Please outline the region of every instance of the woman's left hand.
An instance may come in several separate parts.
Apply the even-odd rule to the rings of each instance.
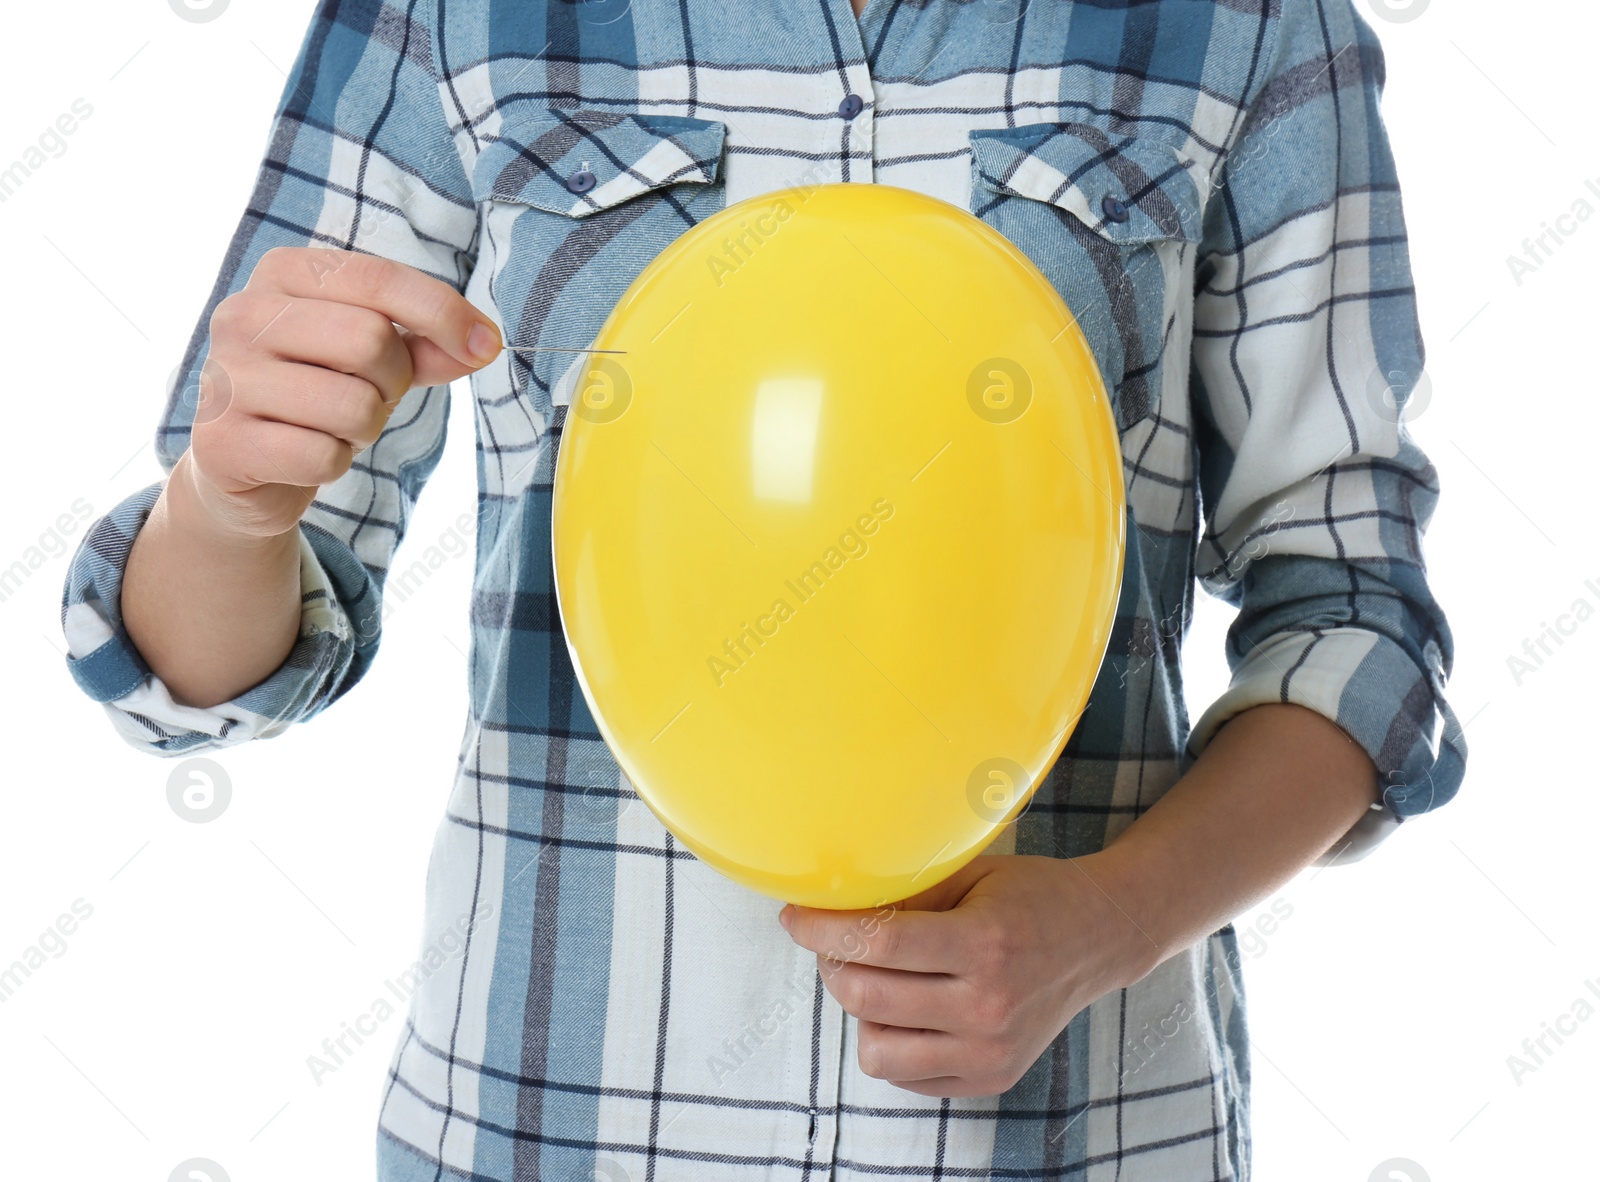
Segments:
[[[1026,855],[980,855],[946,880],[910,898],[877,909],[837,911],[787,904],[778,917],[797,944],[817,953],[823,983],[844,1010],[858,1018],[860,1070],[913,1092],[934,1096],[989,1096],[1012,1088],[1074,1016],[1098,997],[1139,980],[1165,957],[1116,901],[1122,868],[1115,855],[1104,851],[1074,859]]]

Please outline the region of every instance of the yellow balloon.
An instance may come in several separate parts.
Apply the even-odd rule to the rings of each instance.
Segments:
[[[1119,439],[1104,386],[1082,332],[1053,286],[1011,242],[971,214],[939,199],[880,184],[835,184],[770,193],[735,204],[682,233],[629,286],[601,330],[569,411],[557,462],[552,523],[558,609],[583,694],[599,728],[639,796],[686,848],[733,880],[775,898],[826,908],[872,907],[928,889],[976,856],[1025,806],[1084,710],[1112,628],[1123,565],[1124,501]]]

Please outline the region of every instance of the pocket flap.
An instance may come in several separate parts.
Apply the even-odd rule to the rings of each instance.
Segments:
[[[1067,122],[970,131],[969,140],[979,180],[986,189],[1003,195],[1024,197],[1052,204],[1069,211],[1105,239],[1122,245],[1165,239],[1200,240],[1202,209],[1199,192],[1189,169],[1190,162],[1176,147],[1155,138],[1114,135],[1092,125]],[[1125,215],[1123,220],[1113,220],[1118,211]]]
[[[497,200],[528,205],[577,218],[616,205],[646,191],[678,183],[710,183],[719,174],[725,131],[723,123],[686,117],[574,109],[543,111],[505,120],[497,136],[483,147],[474,165],[472,183],[476,201]]]

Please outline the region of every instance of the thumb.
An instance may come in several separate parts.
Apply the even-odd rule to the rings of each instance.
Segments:
[[[957,906],[976,883],[996,869],[996,855],[979,855],[939,882],[894,904],[898,910],[948,911]]]
[[[402,327],[397,329],[411,357],[413,372],[413,387],[444,385],[479,369],[499,356],[503,346],[498,332],[491,329],[493,335],[492,350],[477,363],[460,360],[430,339]]]

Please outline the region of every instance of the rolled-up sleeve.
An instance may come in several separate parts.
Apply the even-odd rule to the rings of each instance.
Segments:
[[[371,580],[337,539],[325,539],[326,568],[303,528],[300,535],[302,609],[299,634],[285,662],[266,679],[229,701],[205,709],[175,702],[165,684],[147,666],[120,622],[120,586],[132,542],[163,488],[158,482],[127,498],[93,524],[72,560],[63,597],[63,631],[68,643],[67,665],[80,688],[106,709],[117,732],[134,745],[173,755],[208,746],[221,746],[274,735],[321,710],[358,679],[376,647],[381,601]]]
[[[1215,179],[1197,260],[1192,381],[1203,523],[1195,567],[1204,588],[1239,609],[1226,638],[1231,684],[1192,726],[1186,756],[1196,757],[1228,719],[1258,704],[1295,703],[1331,719],[1368,753],[1378,770],[1382,799],[1322,860],[1346,862],[1364,855],[1403,821],[1449,802],[1463,779],[1467,744],[1444,690],[1455,656],[1449,624],[1428,583],[1422,541],[1441,489],[1437,472],[1408,430],[1429,395],[1397,175],[1379,110],[1385,63],[1376,37],[1348,0],[1284,0],[1276,42],[1265,58],[1262,82]]]
[[[188,445],[200,389],[216,390],[215,367],[207,368],[210,316],[222,298],[243,287],[263,254],[277,246],[321,246],[379,255],[413,266],[463,291],[476,247],[476,206],[440,92],[426,5],[417,6],[415,20],[377,0],[324,0],[313,18],[276,110],[252,195],[171,386],[156,429],[156,457],[169,475]],[[385,430],[338,481],[322,486],[299,524],[302,612],[298,637],[281,667],[228,702],[202,708],[181,704],[146,664],[123,627],[120,592],[128,555],[164,484],[155,482],[125,498],[89,528],[69,564],[60,609],[68,667],[78,687],[104,707],[118,733],[134,745],[164,756],[269,737],[326,709],[366,673],[377,649],[382,624],[384,580],[421,490],[441,456],[448,417],[449,387],[413,388],[393,411]]]

